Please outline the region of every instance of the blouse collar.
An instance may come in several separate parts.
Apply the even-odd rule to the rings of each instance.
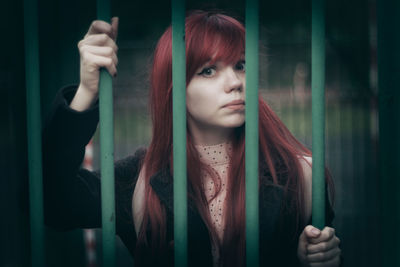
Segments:
[[[215,166],[229,163],[230,158],[230,154],[232,150],[232,145],[228,142],[218,144],[214,145],[195,145],[196,148],[199,153],[200,158],[204,163],[209,165],[211,166]]]

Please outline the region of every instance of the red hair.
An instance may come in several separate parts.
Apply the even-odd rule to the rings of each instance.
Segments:
[[[164,207],[150,185],[150,177],[162,169],[169,169],[172,177],[172,67],[172,30],[170,25],[161,37],[155,50],[151,78],[150,106],[153,126],[152,131],[152,139],[144,159],[145,189],[145,206],[144,215],[137,243],[136,264],[142,262],[140,251],[147,248],[151,250],[154,256],[166,256],[168,247],[166,235],[166,212]],[[311,156],[311,152],[294,137],[265,102],[259,97],[259,147],[260,173],[263,165],[268,172],[269,181],[260,181],[260,183],[272,183],[283,187],[288,197],[287,206],[293,209],[296,220],[296,229],[302,229],[304,219],[303,170],[298,157]],[[227,63],[236,63],[244,52],[245,38],[245,30],[243,25],[234,18],[221,14],[200,11],[196,11],[187,17],[185,25],[186,51],[186,79],[187,85],[197,69],[209,61],[223,61]],[[224,266],[245,266],[245,159],[244,124],[234,130],[234,134],[232,139],[233,149],[228,175],[227,194],[226,222],[223,243],[219,245],[221,249],[221,258]],[[207,201],[203,189],[199,169],[206,171],[215,179],[216,174],[201,162],[188,128],[187,146],[188,198],[192,199],[209,230],[213,239],[217,236],[209,214]],[[215,198],[221,188],[217,188]]]

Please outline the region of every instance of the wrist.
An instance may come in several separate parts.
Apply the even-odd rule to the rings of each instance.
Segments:
[[[91,89],[84,85],[85,84],[80,83],[77,90],[77,93],[80,92],[80,94],[85,96],[89,98],[97,99],[98,95],[98,91]]]
[[[77,111],[83,111],[91,107],[96,101],[98,97],[98,93],[94,93],[87,89],[82,85],[80,84],[75,94],[75,95],[70,104],[70,108],[71,108]]]

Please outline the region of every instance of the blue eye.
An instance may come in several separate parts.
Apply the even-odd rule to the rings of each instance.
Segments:
[[[207,77],[213,76],[216,72],[215,66],[210,66],[212,67],[207,67],[203,68],[201,72],[197,74],[200,75]]]
[[[245,71],[245,62],[246,61],[242,60],[240,61],[236,64],[235,68],[240,71]]]

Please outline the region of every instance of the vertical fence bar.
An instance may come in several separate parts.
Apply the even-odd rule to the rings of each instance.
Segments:
[[[99,83],[100,135],[101,190],[102,220],[102,228],[103,266],[115,266],[115,236],[116,232],[115,217],[114,164],[114,140],[113,107],[113,99],[112,80],[111,76],[105,68],[102,68],[100,72],[100,78]],[[111,6],[109,0],[97,0],[97,19],[109,22],[111,18]]]
[[[41,141],[40,90],[39,58],[37,2],[36,0],[24,0],[24,16],[25,56],[26,60],[25,65],[26,78],[27,108],[27,126],[29,178],[30,210],[31,249],[32,267],[38,267],[45,266],[44,235],[43,202],[43,196],[42,157]]]
[[[185,0],[174,0],[172,3],[172,57],[173,99],[173,153],[174,201],[174,227],[175,265],[180,267],[187,266],[187,177],[186,154],[186,68],[185,45]]]
[[[323,229],[325,225],[325,177],[324,173],[325,165],[325,95],[325,11],[324,13],[325,5],[324,0],[313,0],[312,3],[312,150],[313,154],[312,175],[312,225],[320,229]]]
[[[381,231],[380,250],[382,260],[380,266],[386,267],[393,266],[400,266],[400,244],[399,240],[400,236],[400,232],[398,228],[400,221],[400,196],[399,192],[400,186],[400,137],[400,83],[399,79],[400,67],[400,34],[399,30],[400,24],[400,1],[380,0],[376,1],[377,15],[377,52],[378,74],[379,120],[379,173],[380,199]]]
[[[258,179],[259,181],[258,166],[259,137],[258,128],[258,54],[259,28],[258,0],[246,0],[246,16],[245,20],[246,34],[245,59],[246,59],[246,90],[245,129],[245,160],[246,198],[246,266],[259,267],[259,200]]]

